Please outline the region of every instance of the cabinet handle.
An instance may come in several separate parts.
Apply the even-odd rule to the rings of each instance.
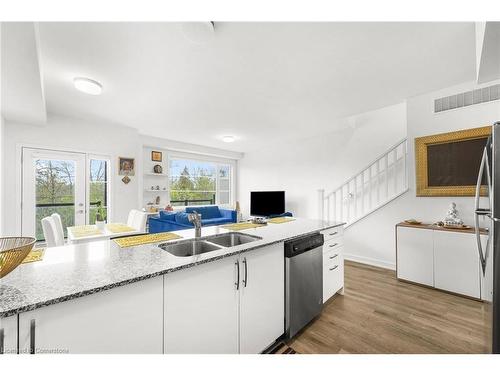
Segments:
[[[31,319],[30,324],[30,354],[35,354],[35,330],[36,326],[35,319]]]
[[[335,270],[338,266],[339,265],[335,265],[333,268],[329,268],[330,272],[331,271]]]
[[[335,244],[330,244],[329,247],[332,248],[338,245],[338,243],[333,243]]]
[[[239,290],[240,278],[240,271],[239,262],[238,259],[235,263],[237,270],[237,280],[235,284],[236,288],[236,290]]]
[[[337,257],[339,255],[337,254],[334,255],[330,257],[329,258],[329,259],[333,259]]]
[[[243,261],[245,274],[244,277],[243,284],[244,282],[244,287],[248,286],[247,285],[248,276],[247,263],[246,256]]]
[[[328,234],[331,236],[338,234],[337,230],[336,232],[330,233]]]
[[[0,354],[4,354],[4,329],[2,329],[4,328],[0,329]]]

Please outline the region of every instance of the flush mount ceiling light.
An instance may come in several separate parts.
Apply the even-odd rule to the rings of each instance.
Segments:
[[[92,95],[100,95],[102,92],[102,88],[103,90],[102,84],[94,80],[87,78],[81,77],[77,77],[72,80],[76,89],[87,94]]]
[[[230,135],[227,135],[222,137],[222,140],[227,143],[230,143],[235,141],[235,137]]]

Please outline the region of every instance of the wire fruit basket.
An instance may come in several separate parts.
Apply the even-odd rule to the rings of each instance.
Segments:
[[[31,237],[0,237],[0,279],[7,275],[17,267],[26,257],[30,252],[34,246],[36,239]]]

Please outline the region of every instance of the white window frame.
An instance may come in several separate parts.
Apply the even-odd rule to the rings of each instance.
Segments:
[[[107,218],[106,220],[108,223],[112,221],[113,214],[112,216],[113,205],[111,200],[112,196],[111,194],[112,190],[112,172],[111,168],[112,160],[110,156],[101,154],[86,154],[86,218],[86,223],[89,223],[90,216],[90,160],[101,160],[106,161],[107,165],[106,169],[107,177],[106,183],[107,185],[107,192],[106,196],[107,204]]]
[[[170,162],[173,159],[184,159],[196,161],[215,163],[216,173],[215,177],[216,181],[216,186],[215,197],[216,195],[215,205],[225,208],[230,208],[234,207],[236,199],[235,188],[236,190],[236,169],[237,165],[236,160],[223,158],[220,158],[207,155],[179,152],[167,151],[168,187],[167,185],[168,197],[167,199],[170,204]],[[219,200],[219,165],[230,165],[230,192],[229,203],[225,204],[221,204]],[[181,209],[186,206],[174,206],[174,209]],[[207,205],[197,205],[200,206],[209,206]]]
[[[113,180],[112,176],[117,172],[111,162],[114,158],[110,155],[97,153],[85,150],[62,147],[55,147],[37,144],[27,143],[16,143],[16,178],[18,189],[16,189],[16,204],[20,209],[15,211],[15,225],[19,233],[23,233],[23,220],[22,213],[24,201],[23,190],[24,183],[22,178],[24,165],[23,156],[23,149],[36,149],[41,151],[54,152],[64,152],[85,154],[85,180],[85,197],[87,202],[89,202],[89,189],[88,185],[89,179],[88,173],[89,173],[90,158],[95,158],[109,161],[108,166],[108,171],[110,178],[108,182],[108,201],[110,206],[108,210],[108,223],[113,219],[113,209],[114,205],[113,200]],[[88,215],[89,211],[86,206],[86,223],[88,223]]]

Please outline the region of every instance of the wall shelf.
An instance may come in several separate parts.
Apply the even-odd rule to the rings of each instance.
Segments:
[[[148,192],[159,192],[157,193],[162,192],[166,193],[169,191],[167,190],[159,190],[153,189],[155,190],[150,189],[146,189],[143,191]]]
[[[164,177],[168,177],[168,175],[164,173],[144,173],[145,176],[153,176]]]

